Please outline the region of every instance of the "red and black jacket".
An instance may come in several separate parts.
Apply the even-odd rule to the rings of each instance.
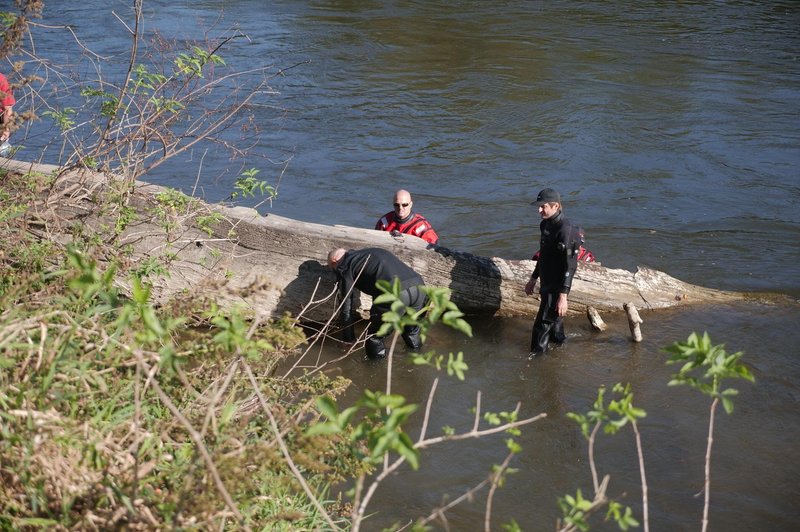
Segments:
[[[437,244],[439,237],[428,221],[421,215],[412,212],[405,220],[398,220],[393,210],[392,211],[383,216],[376,224],[375,229],[385,231],[397,231],[401,233],[415,236],[423,239],[431,244]]]

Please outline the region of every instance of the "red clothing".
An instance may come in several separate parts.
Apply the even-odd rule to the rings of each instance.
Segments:
[[[595,262],[596,259],[592,252],[591,252],[582,246],[580,246],[579,251],[577,258],[578,261],[591,262]],[[539,261],[540,251],[538,251],[533,255],[532,260]]]
[[[1,110],[7,107],[12,107],[16,102],[16,101],[11,91],[9,83],[7,79],[4,75],[0,73],[0,110]]]
[[[375,227],[376,230],[390,231],[397,231],[404,234],[408,234],[419,237],[432,244],[436,244],[439,238],[435,231],[427,220],[421,215],[414,213],[404,222],[398,221],[393,210],[379,219]]]

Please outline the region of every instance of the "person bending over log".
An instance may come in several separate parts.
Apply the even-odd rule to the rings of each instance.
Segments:
[[[347,250],[338,248],[330,251],[328,255],[328,267],[335,272],[339,286],[339,293],[343,300],[339,317],[343,323],[343,341],[348,342],[355,342],[354,324],[357,318],[354,311],[357,294],[356,289],[375,298],[382,293],[376,286],[377,281],[384,280],[392,283],[395,278],[399,280],[401,288],[400,297],[406,308],[410,307],[417,311],[421,310],[427,302],[427,297],[420,287],[425,285],[420,275],[390,252],[379,248],[367,248],[356,250]],[[377,333],[381,326],[383,313],[391,310],[390,304],[373,304],[370,310],[370,317],[368,330],[371,335],[366,341],[365,347],[368,357],[375,359],[387,356],[383,337],[378,337]],[[402,338],[411,350],[418,351],[422,346],[419,326],[406,326],[402,334]]]
[[[376,224],[375,229],[394,233],[394,232],[412,235],[421,238],[434,246],[438,243],[439,237],[428,221],[421,215],[413,212],[412,208],[413,204],[410,193],[402,189],[395,192],[393,204],[394,210],[381,217]]]
[[[549,341],[562,345],[566,338],[562,321],[568,310],[568,296],[577,266],[578,245],[571,240],[572,224],[563,214],[559,192],[547,187],[538,193],[537,200],[530,204],[535,205],[542,220],[540,224],[540,255],[530,279],[523,290],[528,295],[532,295],[538,278],[540,282],[540,306],[533,326],[530,350],[530,358],[547,351]]]

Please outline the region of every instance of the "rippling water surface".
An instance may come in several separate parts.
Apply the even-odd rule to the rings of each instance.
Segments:
[[[687,281],[719,288],[800,294],[800,127],[800,5],[796,2],[556,2],[194,1],[146,2],[145,28],[182,41],[228,34],[234,26],[249,37],[223,54],[231,68],[265,66],[286,72],[270,81],[279,94],[264,97],[255,119],[266,131],[250,160],[229,161],[215,153],[194,152],[148,179],[191,190],[202,158],[201,189],[211,201],[227,197],[239,168],[258,165],[264,177],[277,181],[282,165],[265,166],[263,157],[290,162],[280,181],[277,202],[260,210],[316,222],[370,227],[390,206],[392,191],[405,186],[448,246],[487,255],[528,258],[535,248],[538,219],[528,203],[541,187],[555,186],[565,198],[566,213],[585,227],[590,248],[607,266],[629,268],[645,264]],[[800,503],[798,455],[798,306],[744,305],[643,314],[645,342],[633,345],[621,316],[609,316],[610,331],[596,336],[579,318],[568,321],[569,346],[537,361],[524,358],[531,320],[477,320],[474,340],[438,330],[428,344],[444,352],[464,350],[470,366],[467,383],[440,382],[432,430],[444,424],[470,426],[469,409],[481,389],[486,410],[509,410],[520,400],[525,414],[548,412],[547,420],[524,432],[517,469],[495,501],[497,524],[513,517],[527,530],[551,530],[557,514],[556,497],[590,484],[583,439],[563,414],[588,409],[599,385],[630,381],[648,417],[641,423],[650,483],[651,521],[655,530],[699,529],[703,462],[708,404],[689,390],[665,387],[671,373],[659,348],[704,329],[731,351],[743,350],[757,378],[757,385],[741,384],[733,416],[719,415],[714,450],[711,521],[713,530],[786,530],[796,525]],[[373,527],[414,518],[479,481],[490,463],[502,460],[501,440],[452,445],[424,457],[421,472],[400,472],[378,494]],[[69,23],[85,46],[124,65],[127,43],[123,28],[110,9],[127,18],[129,2],[48,2],[44,23]],[[622,434],[600,448],[602,470],[612,473],[611,494],[639,508],[638,473],[631,435]],[[86,80],[96,75],[94,65],[63,30],[39,29],[39,52],[71,61]],[[429,370],[400,366],[395,373],[396,389],[422,402],[434,376]],[[338,369],[355,380],[354,394],[364,387],[382,389],[385,366],[352,359]],[[453,530],[480,530],[483,509],[479,500],[449,512]],[[29,131],[28,150],[49,142],[53,134],[43,122]],[[58,162],[57,150],[48,148],[49,162]]]

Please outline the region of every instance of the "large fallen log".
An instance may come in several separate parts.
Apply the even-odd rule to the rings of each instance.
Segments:
[[[335,247],[353,248],[378,247],[389,249],[421,274],[427,284],[451,288],[453,301],[467,314],[514,316],[535,314],[539,298],[526,296],[522,290],[535,265],[534,261],[484,257],[444,248],[428,249],[425,242],[412,236],[393,237],[388,233],[368,229],[303,222],[275,215],[262,215],[253,209],[205,203],[156,185],[140,182],[131,185],[107,175],[85,170],[65,170],[58,167],[0,159],[0,168],[23,174],[33,172],[56,176],[54,187],[28,212],[35,220],[29,229],[40,237],[67,243],[77,235],[89,235],[127,250],[128,268],[143,273],[167,270],[168,275],[149,274],[154,301],[159,304],[177,296],[207,297],[226,307],[240,304],[263,316],[273,317],[287,312],[314,320],[328,319],[334,308],[334,275],[325,268],[327,251]],[[662,272],[640,267],[636,272],[607,268],[598,264],[580,263],[570,296],[570,312],[585,313],[589,306],[601,311],[621,311],[626,302],[645,310],[701,303],[725,302],[745,298],[747,294],[716,290],[685,283]],[[117,283],[125,290],[129,289],[129,277],[120,275]]]

